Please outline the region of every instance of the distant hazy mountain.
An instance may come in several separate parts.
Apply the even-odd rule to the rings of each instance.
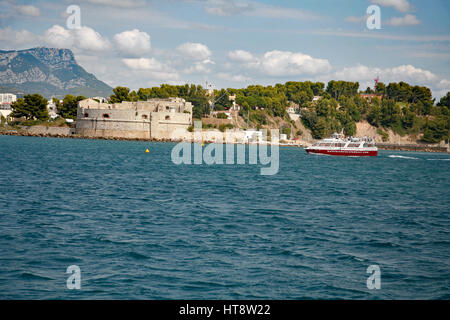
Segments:
[[[34,48],[30,49],[17,51],[0,51],[0,91],[6,91],[9,89],[15,93],[39,93],[46,97],[50,97],[54,96],[61,97],[67,94],[90,96],[102,96],[104,97],[112,95],[112,88],[103,82],[97,79],[94,75],[87,72],[80,66],[77,63],[71,50],[67,49],[43,48]]]

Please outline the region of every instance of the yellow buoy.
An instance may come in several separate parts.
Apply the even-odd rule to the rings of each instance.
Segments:
[[[144,152],[149,153],[150,152],[149,149],[145,149],[147,150]]]

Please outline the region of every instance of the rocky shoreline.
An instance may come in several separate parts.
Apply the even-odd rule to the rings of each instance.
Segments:
[[[87,137],[75,134],[75,133],[70,134],[38,133],[26,131],[10,130],[3,130],[5,131],[0,131],[0,135],[20,136],[35,137],[65,138],[80,139],[104,140],[127,141],[156,142],[173,143],[181,142],[184,140],[156,139],[125,138],[119,137]],[[386,144],[380,143],[376,146],[381,150],[410,151],[422,152],[426,152],[449,153],[448,147],[414,144]],[[306,147],[301,145],[280,144],[280,146],[293,147]],[[213,141],[205,141],[205,143],[213,143]]]

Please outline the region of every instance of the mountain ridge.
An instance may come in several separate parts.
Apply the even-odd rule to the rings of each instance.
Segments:
[[[77,63],[73,52],[69,49],[39,47],[21,50],[0,50],[0,87],[3,91],[9,88],[26,94],[31,93],[39,93],[47,97],[62,97],[68,94],[90,96],[109,96],[112,92],[112,88],[105,83],[97,79],[93,74],[89,73]]]

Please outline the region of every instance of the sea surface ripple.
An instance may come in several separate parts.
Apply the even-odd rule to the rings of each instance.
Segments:
[[[273,176],[261,176],[259,165],[174,165],[171,160],[172,144],[136,142],[0,136],[0,299],[450,299],[450,154],[381,151],[377,158],[348,158],[307,155],[302,148],[280,148],[280,172]],[[66,268],[75,264],[81,268],[81,290],[68,290]],[[369,290],[366,285],[369,265],[379,265],[381,272],[381,290]]]

